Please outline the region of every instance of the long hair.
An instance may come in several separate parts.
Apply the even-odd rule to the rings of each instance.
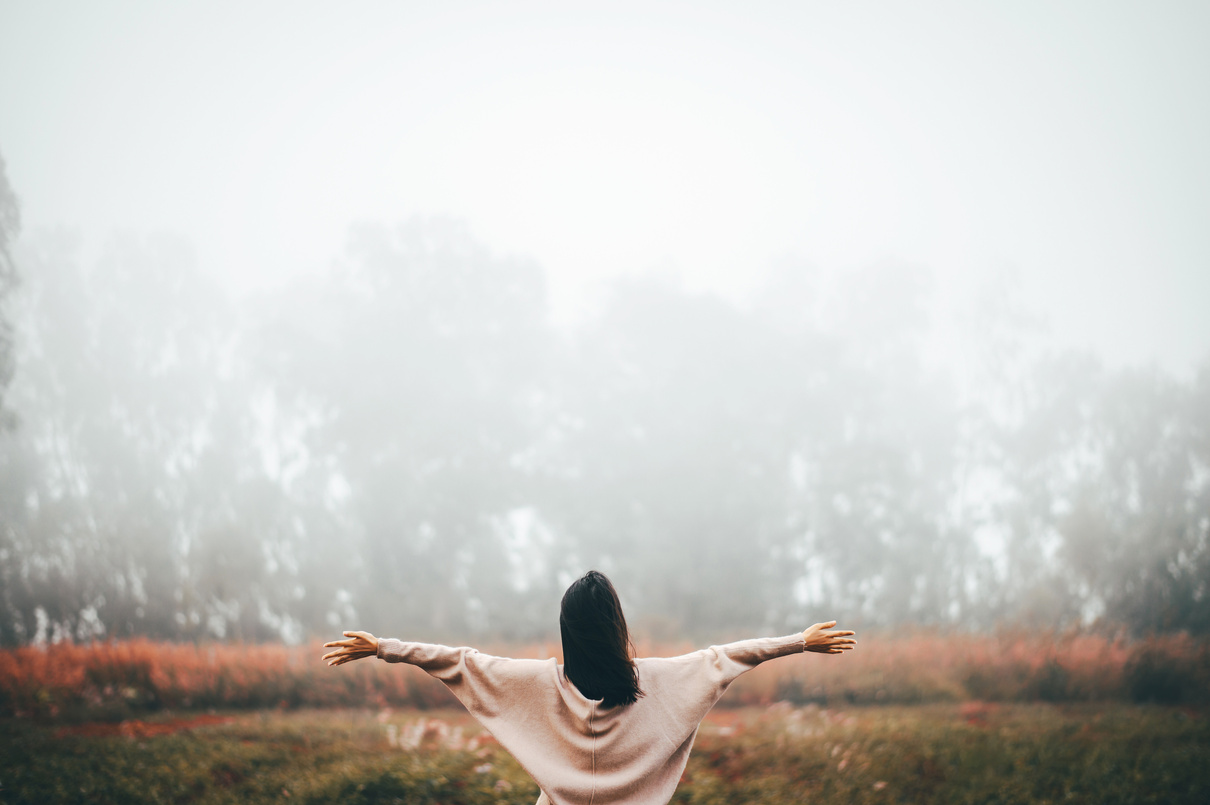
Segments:
[[[560,626],[564,656],[564,673],[583,695],[591,699],[602,699],[604,707],[633,704],[643,693],[639,686],[638,672],[632,659],[633,646],[618,596],[607,577],[596,571],[590,571],[570,585],[561,601]]]

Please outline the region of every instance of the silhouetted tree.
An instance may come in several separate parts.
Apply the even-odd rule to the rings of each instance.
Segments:
[[[1007,479],[1013,492],[1001,513],[1012,529],[1005,586],[1015,615],[1057,625],[1096,621],[1127,625],[1138,633],[1181,630],[1210,632],[1210,477],[1206,435],[1210,421],[1205,367],[1192,383],[1183,383],[1155,369],[1107,370],[1094,358],[1068,355],[1038,364],[1026,397],[1030,406],[1019,427],[1005,433]]]
[[[307,543],[307,588],[334,607],[343,599],[353,604],[361,620],[410,633],[460,633],[488,627],[508,628],[513,610],[510,562],[500,530],[508,528],[508,513],[527,503],[525,472],[518,459],[534,438],[534,401],[539,399],[548,339],[542,274],[531,264],[494,258],[459,227],[449,222],[416,219],[393,228],[368,226],[353,231],[347,260],[311,284],[302,285],[271,303],[275,313],[260,327],[262,364],[269,379],[281,438],[301,451],[288,491],[328,497],[333,526]]]
[[[5,163],[0,154],[0,429],[12,425],[5,404],[5,391],[11,379],[14,366],[14,333],[7,302],[18,279],[16,266],[12,254],[12,247],[20,231],[20,213],[16,196],[8,181]]]
[[[168,637],[207,633],[255,638],[279,633],[265,612],[279,611],[266,568],[274,531],[242,498],[242,490],[255,483],[259,464],[242,390],[233,395],[230,321],[222,297],[196,273],[189,250],[173,239],[119,237],[109,243],[94,266],[84,269],[72,240],[61,234],[40,239],[28,248],[29,276],[24,294],[20,372],[13,396],[22,413],[20,427],[7,436],[3,451],[13,472],[5,504],[14,562],[4,564],[11,640],[60,635],[75,638],[145,634]]]

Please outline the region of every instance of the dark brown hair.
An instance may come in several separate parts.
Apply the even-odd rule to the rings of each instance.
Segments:
[[[596,571],[590,571],[570,585],[561,601],[560,626],[564,656],[564,673],[580,692],[589,699],[601,699],[606,707],[631,704],[644,694],[639,686],[638,673],[632,659],[633,647],[618,596],[607,577]]]

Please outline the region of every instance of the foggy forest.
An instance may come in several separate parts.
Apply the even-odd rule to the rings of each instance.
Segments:
[[[20,235],[19,194],[5,182],[1,195],[4,431],[0,438],[0,644],[126,638],[301,642],[356,623],[421,639],[550,638],[563,587],[587,567],[614,575],[638,632],[655,638],[784,632],[822,612],[843,613],[849,624],[887,629],[913,624],[974,631],[1015,624],[1136,635],[1210,631],[1210,363],[1186,377],[1154,365],[1111,368],[1086,351],[1034,347],[1036,320],[1007,287],[988,287],[966,326],[967,365],[961,375],[930,365],[920,350],[930,329],[928,268],[888,260],[826,284],[804,263],[770,269],[749,304],[690,290],[659,274],[616,279],[582,322],[558,325],[548,314],[544,272],[532,261],[498,256],[455,219],[432,217],[354,226],[324,272],[297,278],[283,289],[234,301],[200,271],[190,241],[176,236],[117,233],[89,256],[69,230]]]

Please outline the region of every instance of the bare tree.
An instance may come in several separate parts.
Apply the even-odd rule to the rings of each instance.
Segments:
[[[20,231],[20,213],[16,196],[7,179],[5,163],[0,154],[0,429],[11,424],[11,417],[7,416],[4,404],[6,388],[14,372],[14,332],[12,323],[9,319],[5,303],[17,283],[18,275],[12,255],[12,246]]]

